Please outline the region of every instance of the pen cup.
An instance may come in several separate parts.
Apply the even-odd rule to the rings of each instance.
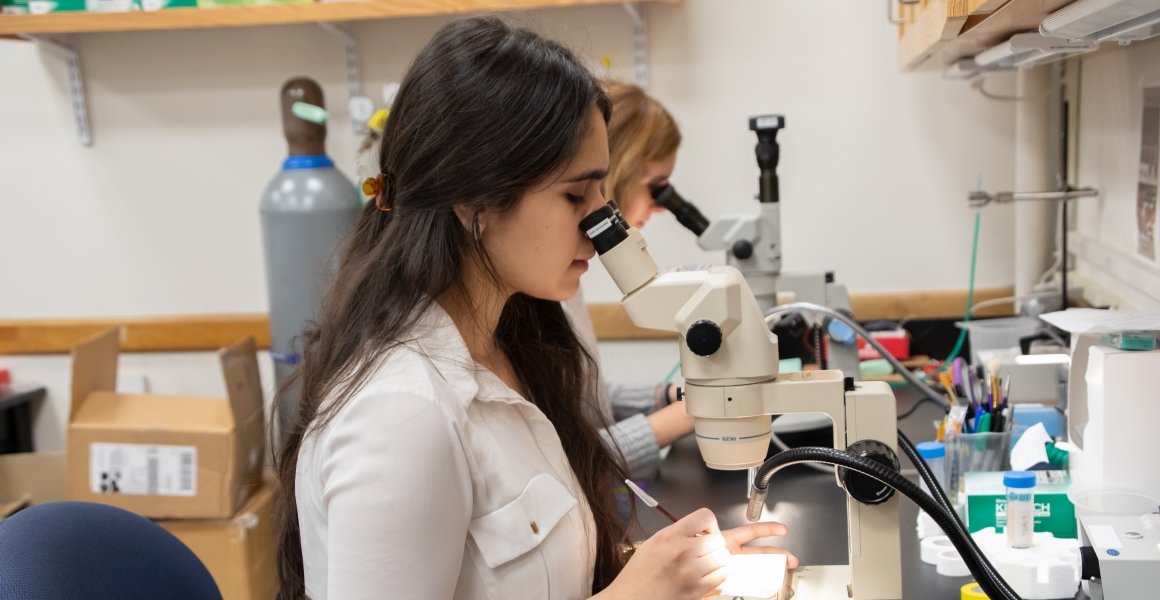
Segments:
[[[1009,466],[1012,430],[1002,432],[958,433],[949,432],[946,438],[946,481],[948,494],[955,501],[963,492],[963,474],[967,472],[984,471],[1009,471]]]

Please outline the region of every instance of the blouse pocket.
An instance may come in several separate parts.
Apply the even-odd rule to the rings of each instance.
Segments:
[[[478,568],[491,597],[507,597],[516,592],[525,597],[547,597],[550,589],[550,577],[548,564],[541,552],[540,546],[567,514],[577,506],[577,501],[560,482],[547,473],[541,473],[530,480],[518,497],[511,502],[490,513],[473,519],[469,527],[470,536],[486,569]]]

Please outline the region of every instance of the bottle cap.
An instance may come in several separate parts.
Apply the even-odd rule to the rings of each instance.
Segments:
[[[946,452],[944,443],[933,441],[928,441],[917,444],[916,448],[920,456],[925,459],[935,459],[945,457]]]
[[[1012,488],[1023,489],[1034,488],[1036,484],[1036,477],[1034,473],[1027,471],[1010,471],[1005,473],[1003,479],[1005,487]]]

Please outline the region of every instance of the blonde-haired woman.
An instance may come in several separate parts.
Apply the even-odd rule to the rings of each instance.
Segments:
[[[676,122],[663,105],[636,85],[606,81],[603,86],[612,103],[612,115],[608,127],[610,168],[603,185],[604,196],[615,201],[628,223],[641,229],[652,215],[665,210],[653,201],[650,190],[667,184],[674,167],[681,138]],[[612,417],[616,423],[601,432],[605,438],[619,449],[632,477],[647,476],[655,471],[661,460],[660,449],[693,432],[693,419],[686,414],[683,402],[677,402],[675,385],[612,385],[602,381],[600,387],[602,406],[606,417]],[[595,334],[582,294],[579,292],[564,304],[578,335],[594,357],[598,357]]]
[[[652,214],[666,210],[653,201],[650,190],[667,184],[673,171],[682,137],[675,120],[662,104],[636,85],[617,82],[605,82],[604,87],[614,107],[608,130],[610,153],[610,171],[602,189],[606,197],[616,201],[623,215],[633,227],[642,228]]]

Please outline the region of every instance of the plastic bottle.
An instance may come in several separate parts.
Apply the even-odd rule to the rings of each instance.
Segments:
[[[1034,519],[1034,489],[1036,485],[1036,477],[1034,473],[1027,471],[1010,471],[1005,473],[1003,481],[1006,488],[1006,523],[1007,545],[1011,548],[1030,548],[1033,543]]]
[[[916,449],[920,455],[927,463],[939,485],[945,489],[946,474],[945,469],[945,459],[946,449],[943,443],[935,441],[917,443]],[[918,536],[922,539],[945,534],[932,517],[920,509],[916,517]],[[920,478],[919,483],[924,492],[931,493],[924,480]]]
[[[945,465],[946,447],[942,442],[932,441],[917,443],[916,449],[921,457],[925,460],[930,468],[939,484],[945,491],[946,487],[946,473]],[[924,491],[930,494],[931,490],[927,489],[925,481],[920,480],[920,484]]]
[[[281,105],[283,128],[289,151],[288,156],[264,192],[260,208],[270,311],[271,353],[279,388],[300,360],[293,341],[317,312],[321,296],[339,259],[339,245],[359,217],[362,205],[361,195],[350,180],[335,168],[333,161],[325,154],[326,114],[322,90],[316,82],[305,77],[286,81],[281,90]],[[297,390],[289,390],[276,408],[279,431],[284,432],[297,401]]]

